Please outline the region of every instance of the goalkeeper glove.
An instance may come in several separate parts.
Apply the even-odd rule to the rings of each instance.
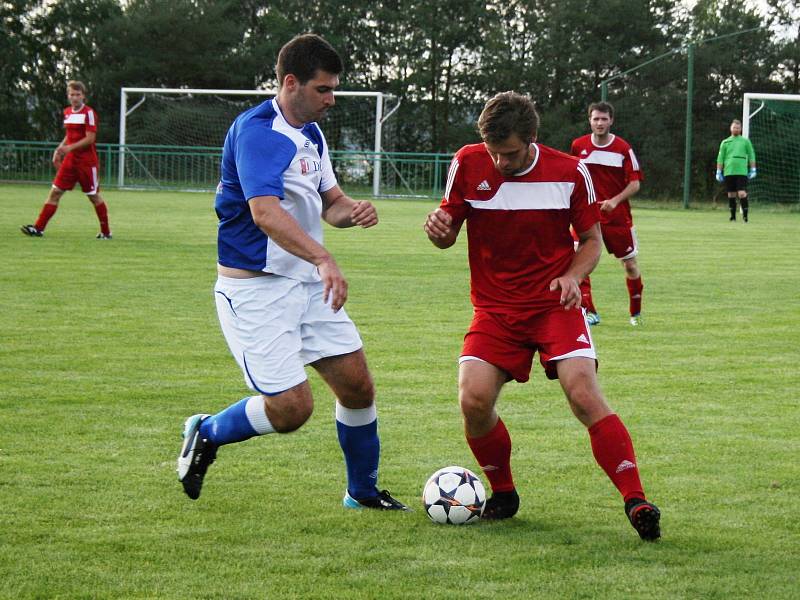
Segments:
[[[756,175],[757,172],[755,167],[751,167],[747,175],[748,179],[753,179],[757,176]]]
[[[716,180],[721,183],[724,182],[724,178],[722,170],[718,169],[716,172]]]

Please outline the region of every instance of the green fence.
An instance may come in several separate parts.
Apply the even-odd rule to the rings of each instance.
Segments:
[[[221,149],[214,147],[190,147],[127,145],[123,148],[116,144],[97,144],[100,163],[101,184],[105,187],[207,191],[214,190],[219,179]],[[380,177],[378,195],[385,197],[441,197],[452,155],[448,154],[348,151],[331,151],[332,162],[341,186],[351,195],[372,196],[375,169],[379,169]],[[55,174],[51,161],[56,143],[0,140],[0,182],[49,183]]]

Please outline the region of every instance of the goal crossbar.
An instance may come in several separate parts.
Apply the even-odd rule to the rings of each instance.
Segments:
[[[769,100],[796,101],[800,102],[800,95],[792,94],[760,93],[744,93],[743,107],[742,132],[743,137],[749,138],[750,128],[750,120],[757,112],[761,110],[762,106],[751,112],[751,103],[755,100]]]
[[[277,90],[240,90],[218,89],[172,88],[122,87],[120,95],[119,152],[118,186],[124,188],[125,168],[125,154],[127,117],[145,102],[146,95],[130,108],[128,108],[128,95],[134,94],[211,95],[238,96],[277,96]],[[374,195],[378,197],[380,190],[382,138],[382,129],[384,121],[391,115],[394,110],[384,117],[383,113],[384,99],[394,97],[393,95],[375,91],[337,91],[333,92],[335,97],[371,97],[375,99],[375,123],[374,146],[375,160],[372,185]]]

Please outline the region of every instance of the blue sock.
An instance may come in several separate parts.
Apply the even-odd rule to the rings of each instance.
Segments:
[[[375,405],[365,409],[348,409],[342,406],[337,401],[336,410],[336,424],[339,442],[345,457],[348,485],[348,493],[355,499],[371,498],[377,495],[377,485],[378,467],[380,452],[380,443],[377,430],[377,416]]]
[[[219,413],[208,418],[201,424],[200,433],[215,445],[220,446],[231,443],[243,441],[255,436],[270,433],[274,431],[265,413],[263,398],[259,395],[245,398],[228,407]]]

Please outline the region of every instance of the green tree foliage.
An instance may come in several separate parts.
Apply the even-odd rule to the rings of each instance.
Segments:
[[[278,48],[296,34],[310,31],[324,35],[341,53],[345,62],[341,89],[379,90],[393,94],[402,102],[394,119],[401,125],[394,149],[410,151],[451,151],[477,139],[474,123],[485,100],[498,91],[513,89],[532,95],[542,112],[541,141],[566,151],[571,139],[588,131],[585,112],[588,103],[600,98],[600,83],[612,77],[608,95],[618,108],[615,130],[634,145],[648,175],[643,194],[675,197],[682,184],[688,44],[695,43],[694,142],[693,186],[704,196],[716,189],[710,174],[713,155],[731,117],[739,113],[744,91],[798,92],[800,88],[800,12],[797,0],[768,0],[769,12],[761,13],[740,0],[699,0],[691,6],[669,0],[356,0],[170,0],[60,0],[56,2],[9,0],[0,3],[0,49],[4,53],[0,71],[9,85],[0,90],[0,105],[13,117],[0,126],[0,137],[56,139],[61,135],[59,116],[67,78],[83,79],[90,88],[90,100],[102,116],[101,141],[115,141],[119,93],[121,86],[245,88],[275,88],[274,64]],[[699,42],[752,28],[759,30],[733,38]]]

